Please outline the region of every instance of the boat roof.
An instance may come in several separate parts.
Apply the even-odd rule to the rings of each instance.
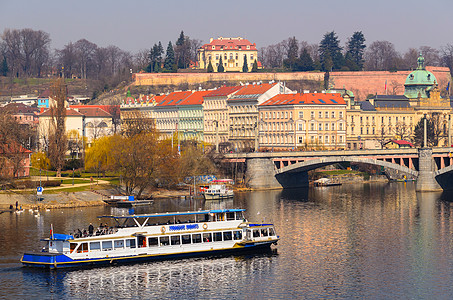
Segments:
[[[220,209],[218,210],[202,210],[198,211],[176,212],[161,213],[147,214],[134,215],[122,216],[118,216],[110,215],[98,216],[98,218],[102,218],[123,219],[132,219],[143,218],[164,217],[176,216],[193,215],[200,215],[212,213],[236,212],[246,211],[244,210],[246,209]]]

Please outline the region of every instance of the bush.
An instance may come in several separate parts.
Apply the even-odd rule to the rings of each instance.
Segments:
[[[16,181],[12,183],[11,184],[11,188],[14,189],[29,189],[33,188],[33,189],[39,186],[39,181],[25,180],[19,180],[21,181]],[[43,187],[54,187],[62,185],[60,180],[51,180],[49,181],[42,181],[41,183]]]
[[[78,169],[82,167],[82,160],[80,159],[69,159],[65,161],[65,166],[64,164],[63,170],[67,170]]]

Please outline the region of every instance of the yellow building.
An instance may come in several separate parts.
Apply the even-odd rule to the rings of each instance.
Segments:
[[[259,129],[259,145],[261,150],[270,148],[275,150],[344,149],[346,144],[346,103],[339,93],[308,93],[304,94],[298,93],[296,94],[280,94],[259,105],[260,124]]]
[[[217,72],[220,61],[224,66],[225,72],[242,72],[245,59],[247,60],[248,71],[251,71],[254,61],[258,59],[258,54],[256,44],[251,42],[246,39],[240,37],[234,38],[226,38],[220,37],[217,39],[210,38],[210,43],[204,45],[198,49],[197,59],[198,69],[207,69],[210,61],[211,62],[214,72]]]
[[[357,102],[344,98],[347,102],[347,149],[382,148],[383,144],[393,139],[402,140],[413,141],[414,137],[414,129],[417,124],[425,115],[429,118],[434,117],[439,120],[439,126],[442,127],[438,146],[443,146],[448,144],[448,137],[452,108],[451,109],[450,99],[444,99],[440,97],[440,93],[436,79],[433,74],[425,69],[423,56],[418,57],[418,65],[417,69],[410,73],[407,78],[405,84],[405,91],[404,95],[376,95],[365,101]]]

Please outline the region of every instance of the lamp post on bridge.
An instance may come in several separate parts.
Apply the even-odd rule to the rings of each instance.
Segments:
[[[427,116],[428,115],[424,114],[424,140],[423,147],[426,148],[427,146]]]

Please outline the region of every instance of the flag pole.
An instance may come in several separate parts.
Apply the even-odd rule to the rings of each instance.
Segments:
[[[51,234],[51,239],[54,239],[53,228],[53,224],[51,224],[51,228],[50,232]]]

